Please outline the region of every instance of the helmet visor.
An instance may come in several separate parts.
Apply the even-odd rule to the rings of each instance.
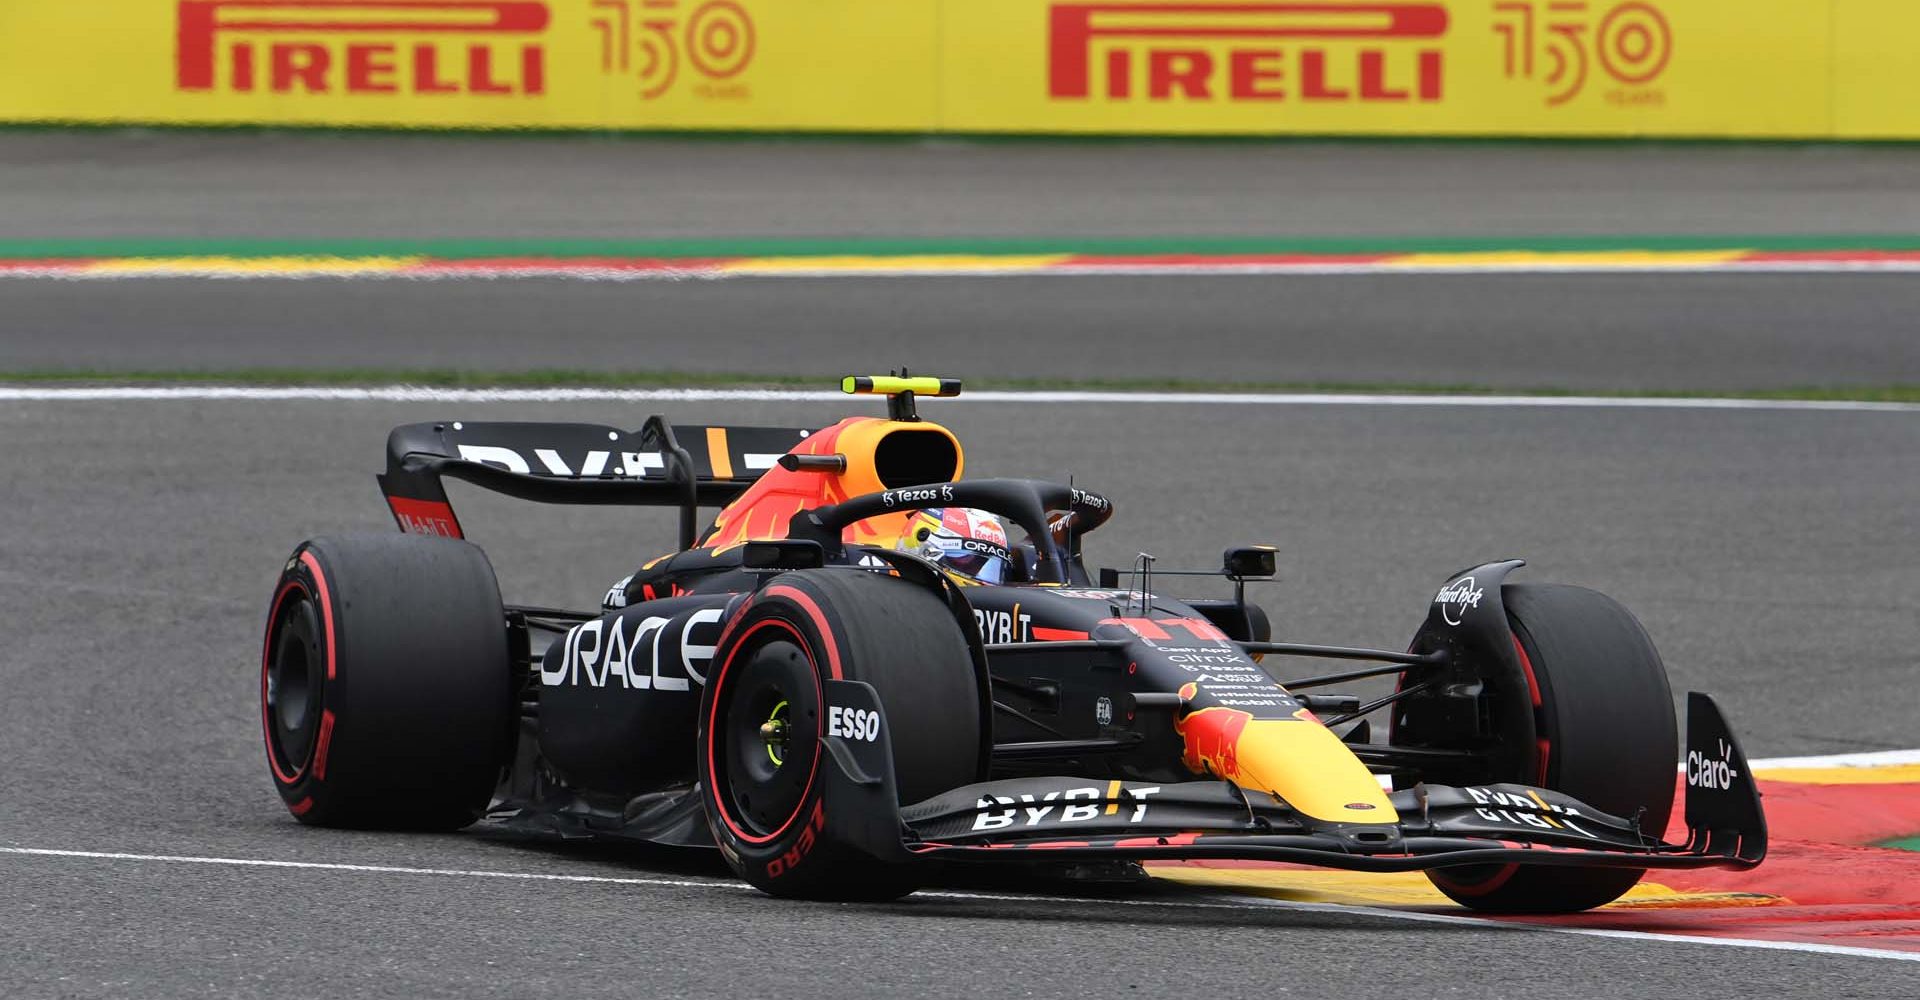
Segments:
[[[1009,553],[1002,547],[974,539],[948,539],[941,539],[941,554],[938,561],[944,568],[987,584],[999,584],[1004,582]]]

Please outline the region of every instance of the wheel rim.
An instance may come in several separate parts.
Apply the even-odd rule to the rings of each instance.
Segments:
[[[325,653],[317,608],[303,590],[295,589],[287,595],[276,614],[263,685],[263,708],[269,755],[276,775],[289,785],[300,778],[312,756],[323,697]]]
[[[723,692],[724,706],[716,742],[721,744],[718,797],[734,823],[755,839],[776,836],[798,815],[812,782],[818,751],[818,683],[811,660],[793,635],[775,635],[743,652]]]

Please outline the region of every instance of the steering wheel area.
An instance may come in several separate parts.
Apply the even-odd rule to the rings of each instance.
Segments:
[[[1004,517],[1024,530],[1037,551],[1034,582],[1072,583],[1070,568],[1077,559],[1079,538],[1103,525],[1114,513],[1114,503],[1098,493],[1048,481],[1021,479],[988,479],[963,482],[928,483],[861,495],[841,503],[799,511],[791,520],[787,537],[817,541],[833,558],[844,554],[841,531],[850,524],[867,518],[929,508],[956,506],[974,508]]]

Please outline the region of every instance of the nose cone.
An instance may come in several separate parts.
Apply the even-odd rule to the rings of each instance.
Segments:
[[[1373,774],[1331,731],[1310,718],[1258,719],[1239,709],[1211,707],[1193,711],[1176,721],[1175,727],[1185,744],[1185,764],[1197,773],[1209,773],[1231,781],[1249,792],[1271,792],[1301,814],[1323,821],[1350,824],[1397,824],[1400,818]]]

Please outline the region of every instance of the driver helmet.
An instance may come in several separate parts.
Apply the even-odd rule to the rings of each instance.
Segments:
[[[1011,557],[1005,525],[996,515],[970,508],[948,507],[922,510],[913,515],[898,546],[899,550],[912,553],[934,563],[962,583],[997,584],[1005,582]]]

